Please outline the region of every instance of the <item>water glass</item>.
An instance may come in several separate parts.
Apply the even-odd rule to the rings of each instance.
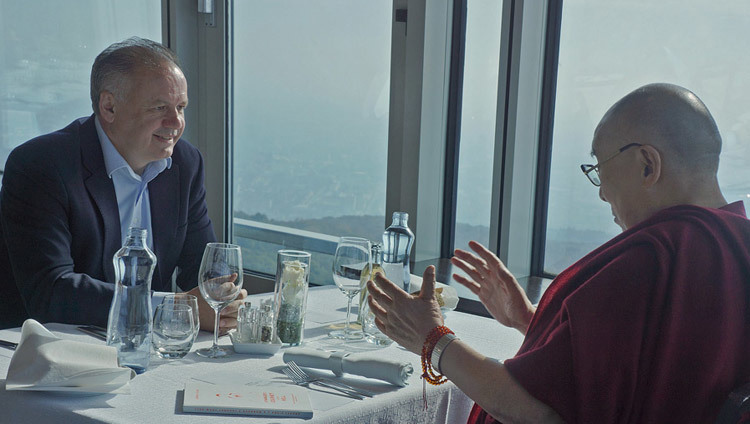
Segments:
[[[162,301],[162,304],[183,304],[192,307],[193,317],[194,335],[193,342],[196,340],[200,330],[200,322],[198,304],[198,299],[196,296],[186,293],[175,293],[166,295]]]
[[[380,346],[388,346],[393,343],[393,340],[383,333],[380,330],[376,325],[375,320],[375,315],[371,310],[367,299],[366,298],[362,304],[362,308],[360,312],[362,328],[365,340],[370,343]]]
[[[184,357],[190,350],[193,344],[195,331],[194,332],[193,307],[183,304],[163,303],[157,306],[154,316],[153,322],[152,343],[155,351],[158,356],[165,359],[175,359]]]

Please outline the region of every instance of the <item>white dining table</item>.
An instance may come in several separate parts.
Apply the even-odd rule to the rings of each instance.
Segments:
[[[238,385],[278,385],[293,384],[282,372],[284,347],[273,356],[237,354],[225,359],[207,359],[196,355],[195,349],[211,346],[212,334],[202,331],[191,352],[183,359],[165,360],[153,357],[148,370],[130,381],[130,394],[71,395],[58,392],[24,391],[9,391],[5,389],[5,380],[0,380],[0,422],[5,423],[190,423],[348,423],[465,423],[473,402],[451,382],[438,386],[427,385],[427,408],[424,407],[420,360],[418,356],[395,344],[380,348],[363,341],[345,342],[328,338],[327,333],[331,327],[342,322],[345,318],[346,298],[335,286],[323,286],[309,289],[303,347],[331,351],[342,350],[382,354],[384,358],[412,363],[414,371],[405,387],[398,387],[382,381],[349,375],[340,376],[341,381],[378,393],[374,397],[357,400],[314,387],[308,390],[314,414],[312,419],[258,417],[188,413],[182,411],[183,388],[186,382],[197,381]],[[503,327],[494,320],[455,311],[446,312],[446,324],[463,340],[485,355],[501,360],[514,356],[524,337],[515,330]],[[48,323],[46,327],[59,337],[91,343],[105,343],[79,331],[72,325]],[[0,376],[6,376],[13,351],[0,348]],[[20,328],[0,330],[0,339],[16,342],[20,339]],[[248,297],[253,304],[272,295],[263,294]],[[232,345],[228,336],[219,338],[219,345]],[[337,378],[329,371],[319,371],[333,378]]]

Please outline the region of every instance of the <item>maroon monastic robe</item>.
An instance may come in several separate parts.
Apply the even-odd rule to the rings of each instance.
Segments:
[[[741,201],[718,209],[684,206],[668,208],[614,238],[561,273],[542,297],[519,353],[504,363],[510,374],[533,396],[552,408],[569,423],[689,423],[712,422],[730,392],[750,380],[750,225]],[[470,424],[495,422],[476,404],[469,419]]]

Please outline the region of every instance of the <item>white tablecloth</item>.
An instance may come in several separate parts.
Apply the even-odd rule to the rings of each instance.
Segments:
[[[154,357],[148,370],[131,381],[131,394],[87,396],[41,392],[5,391],[5,380],[0,380],[0,423],[96,423],[103,422],[126,423],[260,423],[276,422],[291,423],[465,423],[473,401],[451,383],[427,387],[428,409],[423,410],[421,371],[419,357],[395,345],[378,349],[363,341],[348,344],[347,349],[354,351],[380,350],[385,357],[411,362],[414,370],[408,386],[401,388],[376,380],[345,376],[342,380],[376,392],[377,396],[360,401],[318,391],[309,391],[315,415],[311,420],[256,418],[240,416],[182,413],[182,391],[187,381],[196,380],[237,384],[290,384],[283,372],[282,351],[271,357],[237,354],[227,359],[211,360],[200,357],[192,352],[181,360],[165,361]],[[513,356],[523,340],[522,335],[489,319],[452,311],[447,314],[446,323],[456,334],[483,354],[502,360]],[[309,293],[304,347],[342,350],[344,343],[327,339],[327,327],[345,318],[346,298],[336,287],[312,288]],[[73,325],[47,324],[47,328],[62,337],[94,343],[105,343],[77,331]],[[0,375],[5,375],[13,352],[0,347]],[[17,329],[0,330],[0,339],[18,342],[21,331]],[[212,335],[203,331],[193,349],[210,346]],[[219,345],[231,345],[228,336],[219,339]],[[251,299],[271,296],[257,295]]]

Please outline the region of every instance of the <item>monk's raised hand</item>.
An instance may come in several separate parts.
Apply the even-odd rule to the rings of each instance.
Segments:
[[[370,295],[368,299],[371,310],[375,316],[375,322],[378,328],[392,339],[410,351],[419,354],[430,330],[437,326],[443,325],[443,318],[438,304],[434,296],[435,284],[435,268],[431,266],[424,271],[422,287],[419,294],[415,296],[405,292],[381,274],[377,274],[375,281],[368,281],[368,288]]]
[[[477,242],[471,241],[468,245],[476,254],[456,248],[451,262],[469,275],[470,279],[458,274],[453,274],[454,280],[465,286],[477,295],[490,314],[503,325],[515,328],[525,334],[535,309],[516,279],[496,255]]]

